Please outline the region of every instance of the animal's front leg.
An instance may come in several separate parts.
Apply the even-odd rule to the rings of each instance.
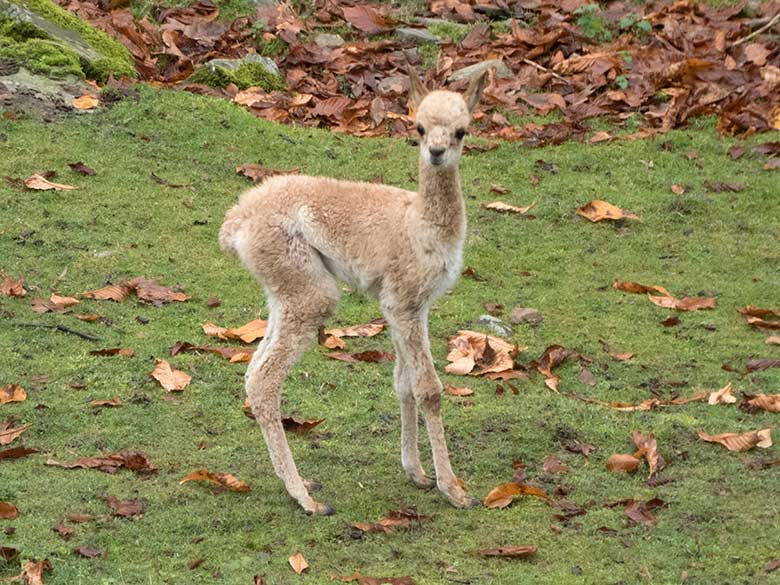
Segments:
[[[394,380],[395,390],[400,403],[401,419],[401,462],[404,469],[414,485],[424,489],[430,489],[436,485],[436,481],[426,474],[421,464],[418,443],[418,418],[417,409],[410,372],[403,355],[403,348],[394,327],[392,331],[394,345],[396,352],[396,361],[394,371]]]

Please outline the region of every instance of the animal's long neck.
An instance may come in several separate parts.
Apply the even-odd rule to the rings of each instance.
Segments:
[[[465,223],[466,219],[465,206],[460,186],[459,169],[454,166],[443,166],[435,167],[425,164],[421,159],[419,167],[419,196],[416,202],[417,210],[421,219],[426,223],[438,229],[442,238],[462,238],[465,231]]]

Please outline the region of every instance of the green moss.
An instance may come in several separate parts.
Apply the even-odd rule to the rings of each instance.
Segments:
[[[0,58],[12,59],[33,72],[55,78],[60,78],[71,75],[84,79],[84,73],[77,55],[61,47],[54,42],[44,39],[34,38],[22,43],[4,40],[0,41]]]
[[[83,75],[102,81],[112,74],[116,77],[126,76],[135,78],[136,74],[132,58],[128,50],[118,42],[111,38],[105,33],[94,28],[74,15],[59,7],[49,0],[12,0],[27,7],[31,10],[64,28],[77,31],[92,48],[100,54],[102,57],[89,65],[82,64]]]
[[[47,38],[47,36],[29,23],[18,23],[10,19],[0,17],[0,38],[5,40],[9,39],[16,42],[22,42],[32,38]]]
[[[261,64],[248,62],[241,64],[234,72],[222,67],[202,66],[187,80],[193,83],[200,83],[214,87],[223,88],[232,83],[241,89],[245,89],[249,87],[260,87],[267,91],[286,89],[286,84],[281,77],[268,72]]]
[[[464,39],[474,27],[473,25],[460,24],[453,22],[431,24],[428,28],[430,32],[441,38],[445,38],[457,43]]]
[[[433,66],[436,62],[439,52],[439,46],[436,44],[430,43],[426,43],[418,46],[418,51],[422,59],[422,65],[425,70]]]

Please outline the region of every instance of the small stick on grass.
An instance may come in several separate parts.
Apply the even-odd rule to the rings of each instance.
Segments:
[[[778,12],[769,22],[760,28],[740,39],[734,42],[732,46],[737,46],[759,35],[765,31],[771,28],[780,21],[780,12]]]
[[[522,60],[524,63],[534,67],[542,71],[546,72],[550,74],[555,78],[567,84],[570,84],[570,81],[553,71],[527,58],[523,58]]]
[[[63,325],[36,324],[32,323],[12,323],[12,326],[34,328],[42,328],[51,329],[74,335],[86,340],[93,341],[100,341],[101,339],[97,337],[77,331]]]

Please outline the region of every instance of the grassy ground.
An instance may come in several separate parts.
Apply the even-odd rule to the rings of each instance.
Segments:
[[[144,90],[138,103],[127,99],[107,112],[44,123],[32,120],[0,120],[0,176],[24,177],[36,171],[56,169],[55,181],[78,185],[72,192],[26,192],[0,181],[0,268],[25,277],[31,292],[25,300],[0,297],[0,384],[18,383],[29,389],[28,401],[0,406],[0,417],[33,424],[22,442],[43,452],[24,459],[0,462],[0,498],[19,507],[14,535],[1,534],[0,543],[22,550],[23,558],[50,558],[54,569],[46,584],[250,583],[256,573],[272,584],[327,583],[329,574],[411,575],[420,583],[667,583],[730,584],[780,582],[779,574],[762,572],[780,548],[779,469],[747,470],[744,464],[761,456],[778,459],[776,445],[766,453],[737,454],[696,440],[695,431],[730,432],[777,426],[777,414],[748,415],[732,406],[697,404],[642,413],[619,413],[550,393],[539,376],[520,384],[520,394],[496,395],[491,381],[442,375],[443,381],[474,388],[473,407],[445,399],[444,412],[455,470],[479,498],[511,476],[513,458],[526,462],[531,477],[550,491],[560,482],[574,487],[568,499],[588,507],[588,513],[562,525],[540,499],[522,498],[507,510],[454,510],[435,492],[418,491],[406,481],[398,463],[399,420],[389,364],[345,364],[324,358],[322,348],[311,348],[288,381],[283,409],[287,414],[327,420],[312,433],[289,438],[302,473],[325,483],[321,498],[339,510],[332,518],[308,518],[290,500],[272,471],[258,427],[243,415],[242,367],[209,355],[179,355],[170,362],[193,375],[193,384],[171,402],[148,374],[175,341],[207,342],[199,327],[207,321],[236,326],[265,313],[258,287],[236,261],[219,252],[215,238],[224,212],[248,184],[233,171],[247,161],[358,180],[383,175],[386,183],[413,188],[417,150],[398,140],[360,140],[315,130],[280,127],[253,118],[237,106],[186,94]],[[656,140],[590,146],[574,143],[535,151],[509,143],[492,152],[464,157],[462,168],[470,222],[465,261],[487,281],[461,280],[431,313],[432,346],[438,369],[445,370],[446,336],[461,328],[477,328],[484,301],[537,308],[546,318],[540,328],[519,327],[513,340],[530,347],[521,360],[537,357],[553,342],[595,358],[598,383],[589,389],[579,382],[575,365],[561,366],[561,388],[606,400],[641,401],[653,390],[665,396],[734,384],[738,391],[778,393],[779,369],[743,376],[720,369],[725,361],[740,367],[751,357],[778,357],[778,347],[764,345],[764,336],[749,329],[734,309],[748,304],[777,307],[779,249],[777,174],[761,170],[762,161],[749,155],[732,162],[710,122]],[[84,301],[78,312],[99,312],[112,322],[88,324],[66,315],[32,313],[30,297],[80,292],[141,274],[184,287],[193,300],[159,308],[129,302]],[[654,431],[672,483],[653,489],[644,486],[645,475],[615,476],[603,468],[609,454],[632,451],[631,430]],[[716,295],[717,310],[682,314],[679,328],[659,325],[671,313],[609,286],[615,278],[665,286],[676,295]],[[126,448],[145,449],[160,471],[150,477],[46,467],[46,458],[68,460]],[[108,517],[78,527],[67,543],[50,529],[70,512],[107,513],[106,496],[144,499],[148,511],[136,521]],[[349,522],[373,521],[404,504],[434,519],[412,531],[352,538]],[[596,197],[641,215],[642,223],[596,226],[577,216],[576,208]],[[656,496],[668,502],[653,527],[630,524],[611,500]],[[177,484],[193,468],[234,473],[253,487],[247,494],[224,493],[201,484]],[[540,550],[532,561],[484,560],[472,554],[475,549],[533,542]],[[347,293],[334,323],[353,324],[379,316],[375,302]],[[522,206],[536,200],[535,219],[524,220],[483,211],[478,204],[499,199]],[[60,323],[102,337],[94,343],[55,331],[20,328],[17,323]],[[746,183],[742,193],[707,193],[703,180]],[[542,472],[542,462],[553,453],[572,469],[561,478]],[[134,347],[135,358],[89,356],[93,348]],[[589,459],[562,449],[573,438],[596,445]],[[126,405],[94,413],[87,402],[118,395]],[[349,345],[348,349],[392,348],[387,334]],[[300,550],[312,568],[299,578],[286,559]],[[599,340],[637,357],[621,364],[608,358]],[[71,553],[79,545],[102,548],[106,558],[86,560]],[[75,176],[66,165],[80,160],[98,171],[95,177]],[[18,560],[0,566],[0,578],[18,573]],[[155,183],[149,173],[188,187],[176,189]],[[493,181],[513,190],[500,196],[488,192]],[[556,175],[539,168],[537,159],[557,165]],[[672,182],[688,186],[682,196],[670,192]],[[223,300],[218,309],[205,306],[210,295]],[[596,530],[604,525],[618,531],[612,537]],[[774,138],[762,135],[745,146]]]

